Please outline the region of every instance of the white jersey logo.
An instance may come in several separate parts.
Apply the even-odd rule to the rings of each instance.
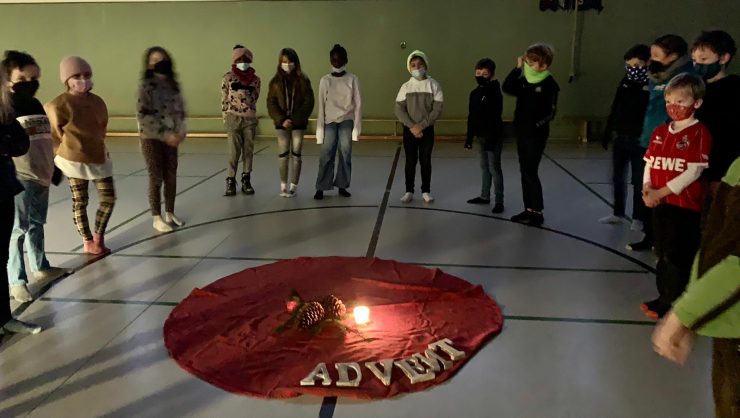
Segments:
[[[656,157],[650,156],[648,162],[651,169],[673,171],[682,172],[686,170],[686,160],[681,158],[660,157]]]

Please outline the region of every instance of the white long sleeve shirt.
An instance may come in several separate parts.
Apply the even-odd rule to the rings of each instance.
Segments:
[[[332,123],[340,123],[347,120],[353,120],[354,124],[352,135],[352,141],[358,141],[361,131],[361,99],[359,83],[357,76],[348,72],[340,77],[333,76],[332,74],[328,74],[322,77],[319,84],[318,103],[318,115],[316,131],[317,143],[323,144],[325,125]]]

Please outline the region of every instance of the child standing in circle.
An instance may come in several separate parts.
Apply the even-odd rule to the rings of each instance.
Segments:
[[[241,186],[242,193],[250,195],[255,193],[251,183],[251,176],[256,129],[258,122],[256,111],[256,104],[260,93],[261,81],[252,65],[253,61],[253,52],[241,45],[236,45],[232,52],[232,66],[230,71],[224,75],[222,83],[222,106],[223,118],[228,140],[230,156],[224,196],[234,196],[236,192],[236,182],[235,178],[240,158],[242,163]]]
[[[314,105],[314,96],[310,81],[301,68],[300,60],[296,51],[291,48],[285,48],[280,51],[278,67],[276,74],[270,82],[267,100],[268,113],[273,120],[276,128],[279,154],[280,190],[280,196],[288,198],[295,197],[300,176],[302,162],[301,157],[304,136]]]
[[[401,86],[396,99],[395,108],[395,115],[404,126],[403,133],[403,143],[406,161],[405,166],[405,181],[406,191],[400,199],[402,203],[409,203],[413,198],[415,183],[416,166],[418,161],[421,167],[422,184],[421,188],[423,201],[430,204],[434,199],[430,193],[432,168],[431,163],[431,156],[434,144],[434,124],[441,115],[443,107],[443,94],[440,84],[434,79],[427,75],[429,60],[424,52],[416,50],[407,57],[407,69],[411,74],[411,78]]]
[[[318,144],[322,144],[316,188],[314,198],[318,200],[323,199],[323,192],[338,187],[340,196],[350,197],[349,187],[351,179],[351,154],[353,141],[358,141],[361,129],[361,100],[359,84],[356,76],[346,71],[348,60],[347,51],[337,43],[330,52],[331,74],[326,75],[321,78],[319,87],[318,116],[316,134]],[[333,170],[338,149],[338,163],[336,175]]]
[[[52,138],[58,146],[55,164],[68,178],[72,195],[74,222],[83,240],[83,251],[88,254],[99,255],[110,253],[104,242],[104,235],[114,207],[116,198],[113,180],[113,166],[104,142],[108,120],[108,112],[104,101],[98,96],[92,93],[92,68],[82,57],[71,56],[64,59],[60,65],[60,78],[67,90],[44,106],[52,128]],[[90,230],[87,212],[89,197],[87,188],[91,180],[99,192],[99,207],[95,218],[94,233]]]
[[[173,230],[173,225],[180,226],[185,225],[174,213],[178,160],[178,147],[186,138],[185,112],[184,103],[174,70],[170,54],[162,47],[153,47],[146,50],[143,77],[138,91],[137,116],[139,127],[141,148],[149,174],[149,200],[154,229],[161,232],[169,232]],[[164,182],[165,218],[161,217],[161,195]]]

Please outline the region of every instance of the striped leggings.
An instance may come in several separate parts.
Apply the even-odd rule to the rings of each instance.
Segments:
[[[73,219],[78,231],[85,241],[93,240],[93,236],[90,230],[87,212],[87,207],[89,200],[88,188],[89,180],[74,178],[68,178],[72,194],[73,208]],[[104,234],[109,220],[112,214],[116,198],[112,176],[107,178],[92,180],[97,188],[99,196],[99,207],[97,211],[95,222],[95,233]]]

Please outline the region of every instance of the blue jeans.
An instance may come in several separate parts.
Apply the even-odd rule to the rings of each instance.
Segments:
[[[40,271],[48,269],[50,265],[44,250],[44,226],[46,222],[49,196],[49,188],[32,181],[20,180],[25,190],[19,194],[15,196],[15,210],[14,223],[10,241],[8,268],[8,282],[12,286],[28,283],[24,262],[24,241],[32,271]]]
[[[351,178],[351,167],[352,133],[354,125],[353,120],[346,120],[340,123],[331,123],[325,125],[325,135],[321,150],[318,175],[316,185],[316,189],[321,191],[332,190],[335,186],[342,189],[349,189]],[[336,176],[334,174],[335,158],[337,154],[337,149],[339,149]]]
[[[490,194],[492,182],[493,181],[495,199],[495,203],[499,204],[503,204],[504,188],[504,183],[502,169],[501,159],[503,144],[503,140],[499,140],[495,143],[493,151],[487,151],[484,146],[486,138],[476,137],[480,158],[480,164],[482,175],[482,188],[480,198],[490,200]]]

